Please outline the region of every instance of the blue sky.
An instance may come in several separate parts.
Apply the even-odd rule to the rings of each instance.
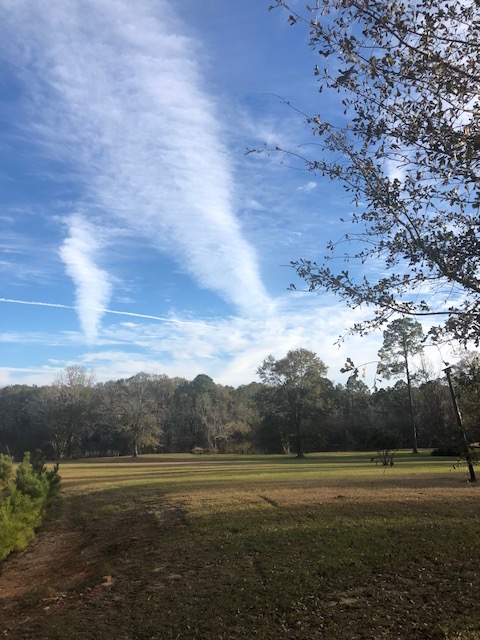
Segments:
[[[342,236],[341,217],[350,214],[350,204],[342,189],[278,155],[245,154],[246,149],[278,144],[286,148],[313,141],[298,112],[283,105],[278,95],[304,110],[335,116],[336,105],[318,93],[313,72],[315,61],[305,30],[290,27],[282,11],[268,11],[269,0],[230,2],[187,0],[0,0],[0,223],[1,229],[0,384],[49,384],[63,367],[79,364],[94,370],[98,380],[131,376],[140,371],[187,377],[206,372],[217,382],[236,386],[256,379],[255,370],[269,353],[281,358],[290,348],[311,348],[327,363],[332,380],[345,380],[339,370],[348,355],[358,362],[375,361],[382,335],[349,338],[341,348],[333,344],[363,312],[349,310],[332,297],[287,291],[295,276],[289,260],[322,257],[327,240]],[[372,364],[365,379],[370,383],[375,370]]]

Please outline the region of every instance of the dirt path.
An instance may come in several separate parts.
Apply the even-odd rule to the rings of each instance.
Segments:
[[[0,633],[9,638],[35,638],[34,628],[41,628],[47,622],[46,618],[59,609],[84,609],[87,602],[100,599],[116,582],[131,580],[124,568],[139,561],[133,559],[147,555],[145,547],[158,535],[160,529],[182,521],[182,513],[171,507],[163,509],[159,503],[154,510],[142,503],[126,503],[124,511],[113,511],[107,515],[98,514],[95,495],[81,497],[88,514],[97,514],[88,518],[79,518],[76,506],[77,500],[67,496],[51,513],[48,521],[33,543],[25,550],[8,558],[0,568]]]
[[[21,597],[29,592],[34,591],[61,589],[67,589],[85,579],[86,573],[84,566],[81,570],[77,566],[77,559],[86,543],[80,532],[62,531],[47,531],[40,533],[34,542],[23,552],[12,556],[4,565],[0,573],[0,598],[3,604],[7,601]]]

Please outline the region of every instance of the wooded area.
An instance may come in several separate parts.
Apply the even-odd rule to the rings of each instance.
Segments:
[[[0,390],[0,446],[2,452],[21,460],[24,451],[41,450],[50,460],[89,456],[130,455],[159,452],[276,453],[295,453],[300,456],[310,451],[365,450],[371,448],[372,434],[384,433],[388,440],[393,435],[397,446],[414,448],[416,439],[419,447],[435,447],[441,452],[452,454],[462,451],[461,438],[447,381],[443,373],[433,374],[426,363],[409,371],[409,381],[404,379],[405,368],[399,365],[387,374],[399,377],[390,387],[369,389],[351,360],[345,370],[351,374],[345,384],[334,384],[327,376],[327,368],[317,355],[305,349],[292,350],[282,359],[267,358],[258,369],[261,381],[235,388],[217,384],[207,375],[198,375],[191,381],[160,374],[139,373],[131,378],[96,383],[93,374],[78,366],[67,368],[52,385],[41,387],[22,385],[8,386]],[[467,353],[453,371],[453,381],[469,442],[479,441],[480,363],[479,355]]]

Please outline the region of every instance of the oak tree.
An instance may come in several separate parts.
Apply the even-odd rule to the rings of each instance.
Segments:
[[[264,384],[272,390],[271,399],[272,409],[287,430],[290,439],[294,441],[297,457],[304,458],[304,447],[305,429],[309,423],[319,424],[325,412],[326,402],[326,391],[330,388],[330,384],[326,378],[327,368],[321,359],[313,352],[306,349],[297,349],[289,351],[285,357],[278,360],[271,355],[266,358],[256,372]]]
[[[88,432],[94,420],[93,388],[95,377],[93,373],[78,365],[73,365],[61,371],[52,385],[41,388],[37,398],[36,412],[38,421],[44,430],[57,460],[71,457],[77,452],[82,439]]]
[[[141,447],[157,447],[160,443],[160,437],[162,433],[161,425],[157,419],[157,406],[154,392],[153,375],[142,372],[127,379],[121,379],[109,388],[113,396],[111,405],[113,409],[113,419],[124,429],[130,440],[131,445],[132,457],[137,457],[141,452]]]
[[[420,0],[408,4],[400,0],[316,0],[302,14],[280,0],[270,8],[282,7],[288,10],[290,23],[308,27],[311,46],[318,56],[314,71],[321,92],[338,97],[342,115],[329,120],[319,111],[305,116],[311,130],[315,155],[302,158],[309,170],[341,182],[350,195],[354,208],[343,237],[331,242],[323,259],[301,259],[292,263],[311,291],[331,290],[351,306],[367,305],[374,310],[369,319],[352,327],[360,333],[380,326],[394,316],[431,316],[439,322],[432,330],[434,337],[443,332],[464,342],[471,340],[478,345],[480,338],[480,73],[480,3],[476,0]],[[381,267],[373,274],[364,267],[375,261]],[[336,268],[333,258],[345,260],[345,268]]]

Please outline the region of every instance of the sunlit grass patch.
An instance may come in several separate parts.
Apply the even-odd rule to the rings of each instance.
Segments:
[[[413,456],[405,452],[399,452],[397,462],[393,468],[384,468],[371,462],[372,453],[347,453],[313,454],[302,460],[287,456],[200,456],[141,456],[136,459],[123,458],[88,460],[69,462],[62,465],[62,476],[66,489],[90,489],[100,488],[107,484],[157,483],[166,487],[184,484],[220,483],[224,485],[237,480],[242,483],[255,482],[335,482],[355,483],[369,479],[373,482],[395,481],[399,476],[443,474],[453,471],[453,460],[433,458],[428,455]],[[455,477],[460,479],[464,476],[458,469]]]

